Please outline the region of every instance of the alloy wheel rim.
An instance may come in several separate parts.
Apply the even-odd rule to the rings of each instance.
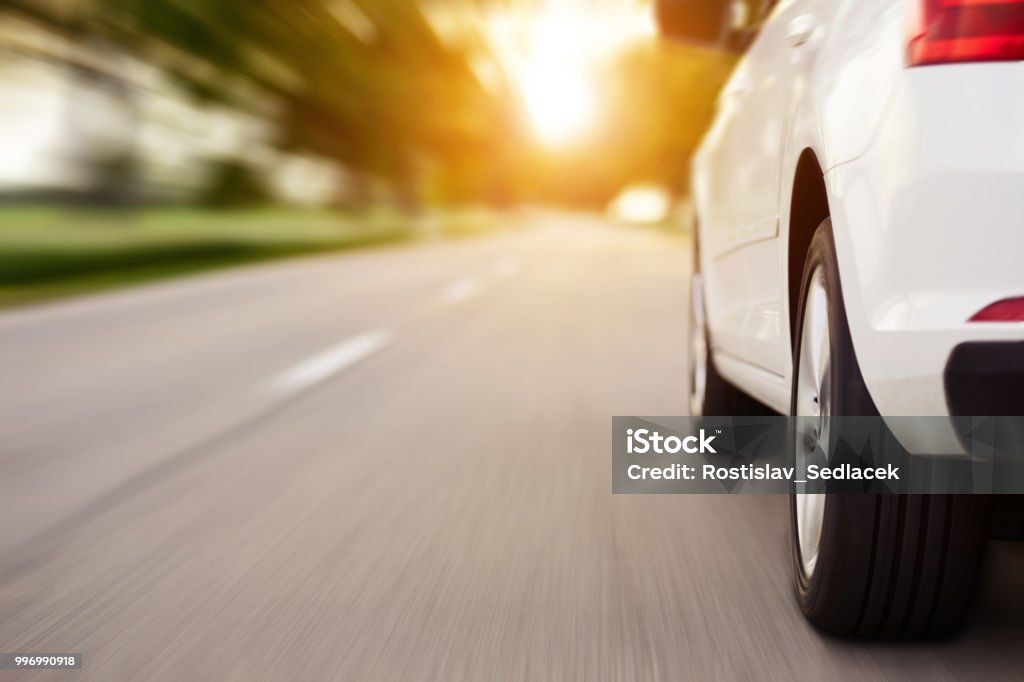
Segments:
[[[831,387],[832,377],[828,298],[823,270],[819,266],[812,274],[805,304],[797,369],[796,416],[810,419],[800,419],[800,425],[809,422],[810,432],[796,439],[797,467],[811,460],[816,447],[827,452],[828,436],[828,418],[831,414]],[[795,499],[797,535],[801,564],[805,577],[811,576],[818,560],[824,517],[826,494],[797,494]]]

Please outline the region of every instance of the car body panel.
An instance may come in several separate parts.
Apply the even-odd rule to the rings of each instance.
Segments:
[[[790,204],[798,160],[809,149],[823,168],[851,336],[865,382],[882,415],[948,415],[942,373],[953,347],[964,341],[1023,339],[1024,324],[971,323],[966,320],[981,308],[1001,298],[1024,295],[1024,73],[1024,63],[978,63],[906,68],[903,55],[909,3],[902,0],[785,0],[778,5],[726,88],[718,117],[694,159],[694,200],[700,237],[709,330],[719,370],[728,379],[780,412],[788,412],[792,369],[791,318],[788,271]],[[937,455],[957,449],[950,434],[899,434],[907,448]],[[789,40],[794,17],[814,16],[813,33],[796,49]],[[729,86],[767,82],[770,92],[747,91],[741,98],[729,94]]]
[[[1016,62],[942,66],[906,70],[875,142],[866,153],[827,172],[846,308],[858,361],[872,396],[882,415],[948,415],[943,373],[954,347],[967,341],[1010,341],[1024,338],[1024,323],[969,323],[969,318],[992,302],[1024,293],[1024,67]],[[917,438],[913,449],[938,453],[938,446]]]

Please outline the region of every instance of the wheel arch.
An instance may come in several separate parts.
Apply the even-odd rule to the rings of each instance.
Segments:
[[[816,153],[809,146],[801,152],[793,177],[787,228],[786,269],[787,297],[786,302],[788,311],[790,348],[795,348],[796,320],[803,270],[813,235],[821,222],[831,215],[823,170]]]

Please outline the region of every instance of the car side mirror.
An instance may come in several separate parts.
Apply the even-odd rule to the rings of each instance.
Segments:
[[[656,22],[661,35],[668,39],[704,48],[733,52],[743,52],[752,40],[751,32],[744,28],[747,21],[747,8],[744,2],[736,0],[656,0],[655,5]]]

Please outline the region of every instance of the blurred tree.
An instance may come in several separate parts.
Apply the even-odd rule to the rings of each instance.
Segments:
[[[244,96],[254,86],[280,103],[281,148],[315,153],[335,159],[354,172],[389,180],[405,204],[415,204],[419,189],[418,170],[425,160],[442,169],[464,169],[474,157],[486,154],[488,98],[467,63],[467,56],[442,44],[413,0],[265,0],[244,3],[237,0],[80,0],[71,13],[66,3],[30,3],[24,0],[0,0],[0,9],[15,10],[59,28],[64,34],[100,36],[172,76],[197,99],[241,107],[250,106],[251,98]]]
[[[210,179],[205,190],[199,198],[200,205],[215,208],[234,208],[264,205],[271,201],[272,194],[257,172],[243,162],[231,159],[216,162],[210,166]]]
[[[733,64],[730,57],[648,40],[612,56],[599,83],[600,124],[583,143],[557,153],[529,143],[518,102],[508,82],[483,84],[472,66],[487,45],[446,40],[424,15],[424,3],[416,0],[80,0],[0,0],[0,11],[15,11],[81,43],[111,45],[168,74],[197,100],[249,111],[261,100],[276,103],[261,115],[273,118],[279,130],[278,147],[333,159],[348,169],[352,187],[372,187],[384,180],[403,204],[414,207],[423,197],[444,202],[486,198],[502,204],[525,195],[602,205],[628,183],[656,182],[681,193],[686,187],[688,160],[711,116],[715,93]],[[485,0],[463,0],[466,11],[484,12]]]

